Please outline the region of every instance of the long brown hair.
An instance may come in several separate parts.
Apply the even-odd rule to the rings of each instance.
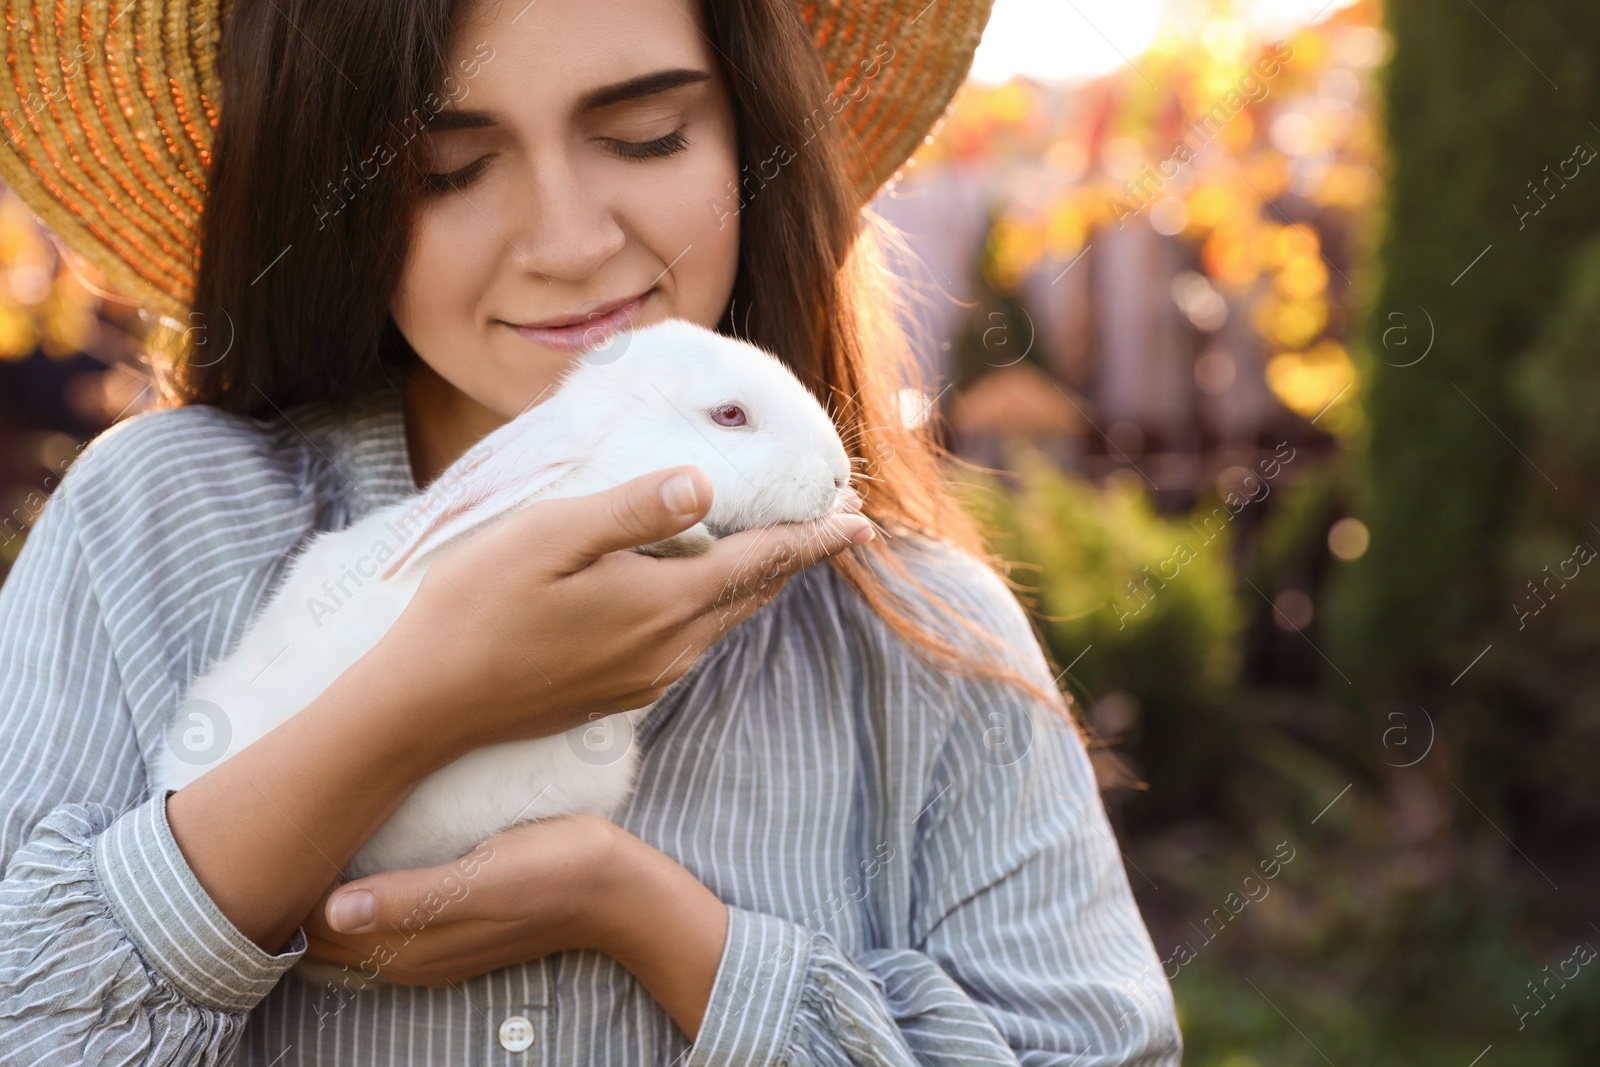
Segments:
[[[467,0],[236,0],[218,58],[223,100],[208,179],[193,315],[183,336],[167,335],[162,386],[169,403],[202,403],[261,417],[313,399],[341,403],[394,383],[417,358],[389,315],[422,185],[416,134],[472,72],[447,65],[453,20]],[[885,266],[885,248],[897,238],[848,178],[846,123],[829,121],[840,103],[794,0],[704,0],[704,14],[735,105],[741,163],[740,262],[729,306],[717,330],[777,353],[829,408],[862,478],[863,510],[885,535],[829,563],[913,649],[945,671],[1008,681],[1048,705],[1084,736],[1069,697],[1001,665],[1003,646],[996,636],[915,580],[891,547],[896,535],[919,532],[990,560],[982,533],[948,488],[943,465],[958,461],[936,438],[935,420],[903,420],[900,395],[916,368]],[[892,573],[992,653],[980,656],[917,620],[917,610],[875,572]],[[768,177],[776,151],[782,166]]]

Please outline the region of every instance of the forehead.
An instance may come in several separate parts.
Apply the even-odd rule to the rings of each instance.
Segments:
[[[678,380],[685,392],[712,394],[735,392],[777,396],[787,388],[787,374],[768,357],[739,345],[695,343],[689,346],[674,344],[649,350],[648,357],[656,366],[658,373],[666,374]]]
[[[594,91],[656,70],[697,67],[715,74],[715,50],[705,33],[701,0],[468,0],[459,11],[449,44],[450,72],[465,85],[465,96],[456,103],[465,107],[577,112],[580,104],[605,105],[585,98]]]

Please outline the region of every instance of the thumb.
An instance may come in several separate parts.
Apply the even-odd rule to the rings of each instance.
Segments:
[[[337,933],[356,934],[396,929],[417,931],[438,917],[440,912],[451,909],[451,919],[469,918],[457,905],[467,897],[469,887],[453,864],[440,867],[399,870],[372,875],[340,886],[328,895],[323,912],[324,922]]]
[[[547,501],[549,519],[564,528],[564,534],[550,561],[559,574],[576,572],[606,553],[648,544],[685,530],[709,513],[713,495],[710,477],[697,466],[680,466],[651,472],[601,492]]]

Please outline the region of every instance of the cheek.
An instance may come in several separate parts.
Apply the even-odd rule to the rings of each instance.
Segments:
[[[490,259],[478,246],[479,238],[470,226],[452,218],[447,211],[419,217],[399,286],[390,308],[399,328],[419,354],[436,367],[437,353],[462,350],[457,342],[466,333],[476,329],[477,296],[485,290],[486,280],[478,275]]]
[[[703,196],[698,204],[685,210],[694,232],[687,235],[684,245],[689,250],[673,270],[687,289],[693,288],[694,305],[706,325],[713,326],[720,317],[731,294],[739,265],[740,221],[737,211],[720,210],[714,213]],[[735,169],[729,168],[716,170],[716,188],[720,189],[723,181],[734,180]]]
[[[669,265],[677,311],[685,317],[712,328],[721,317],[730,297],[739,262],[738,168],[736,151],[730,141],[702,154],[694,163],[675,170],[669,181],[655,179],[641,184],[633,217],[639,220],[639,233],[663,266]]]

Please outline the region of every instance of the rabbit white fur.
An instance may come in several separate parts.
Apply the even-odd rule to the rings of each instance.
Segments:
[[[850,461],[828,413],[779,359],[763,350],[676,318],[613,337],[605,351],[574,360],[551,396],[483,438],[422,493],[369,514],[342,531],[316,534],[291,561],[286,576],[234,650],[189,686],[161,752],[157,788],[182,788],[300,711],[378,642],[408,604],[428,566],[451,544],[537,499],[593,493],[651,471],[687,463],[705,469],[714,487],[714,502],[704,522],[645,551],[658,555],[696,554],[727,533],[775,523],[815,519],[855,508]],[[344,874],[351,879],[386,870],[436,865],[457,859],[490,835],[529,820],[576,812],[612,815],[631,793],[637,758],[631,728],[648,708],[614,714],[554,736],[494,744],[475,750],[424,779],[350,862]],[[725,425],[729,404],[743,409],[745,425]]]

